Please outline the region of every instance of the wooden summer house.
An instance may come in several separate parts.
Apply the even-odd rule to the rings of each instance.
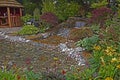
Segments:
[[[15,0],[0,0],[0,27],[11,27],[9,28],[13,27],[17,27],[21,26],[21,22],[22,10],[23,6]]]

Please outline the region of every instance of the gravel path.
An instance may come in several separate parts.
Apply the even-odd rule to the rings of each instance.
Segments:
[[[19,31],[22,27],[16,27],[14,28],[0,28],[0,31],[7,33],[11,33]]]

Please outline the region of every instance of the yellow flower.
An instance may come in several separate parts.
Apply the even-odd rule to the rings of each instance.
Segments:
[[[116,68],[120,69],[120,64],[116,66],[118,67]]]
[[[112,58],[111,63],[119,61],[116,59],[116,58]]]
[[[101,50],[101,47],[100,46],[96,46],[96,44],[93,48],[95,49],[93,50]]]
[[[60,60],[56,57],[52,58],[56,61]]]
[[[112,80],[114,79],[110,77],[106,77],[108,78],[105,78],[105,80]]]
[[[107,47],[107,49],[105,51],[108,56],[113,56],[111,55],[115,54],[115,52],[116,50],[111,47]]]

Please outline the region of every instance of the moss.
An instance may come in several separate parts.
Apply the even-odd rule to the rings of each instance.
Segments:
[[[84,27],[80,28],[77,28],[71,29],[69,37],[70,41],[71,40],[77,41],[86,37],[89,37],[93,35],[93,31],[88,27]]]
[[[57,45],[60,43],[63,43],[67,41],[67,39],[60,36],[54,35],[55,36],[51,36],[47,38],[42,40],[37,40],[39,39],[35,40],[34,41],[46,44]]]

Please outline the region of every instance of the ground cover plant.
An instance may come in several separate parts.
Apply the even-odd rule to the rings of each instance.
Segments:
[[[103,29],[101,27],[99,30],[98,28],[96,34],[100,37],[97,37],[97,41],[94,40],[96,40],[95,37],[92,41],[93,42],[95,41],[94,45],[92,42],[90,45],[89,41],[91,41],[91,38],[92,37],[86,38],[78,42],[78,46],[79,44],[88,50],[92,50],[91,55],[92,53],[92,57],[89,60],[90,64],[90,67],[85,70],[82,74],[84,76],[80,76],[83,78],[81,79],[87,79],[100,80],[98,79],[103,80],[118,80],[120,79],[119,75],[120,69],[120,59],[119,42],[120,40],[118,36],[120,36],[119,31],[120,31],[119,26],[119,25],[114,26],[116,25],[114,24],[117,24],[115,20],[113,20],[109,25],[105,25],[107,26]],[[97,25],[96,27],[98,27]],[[94,30],[96,30],[95,28]],[[85,44],[86,42],[86,46]]]
[[[39,29],[37,28],[33,25],[27,25],[23,26],[23,27],[18,33],[18,35],[28,35],[35,34],[39,33]]]

